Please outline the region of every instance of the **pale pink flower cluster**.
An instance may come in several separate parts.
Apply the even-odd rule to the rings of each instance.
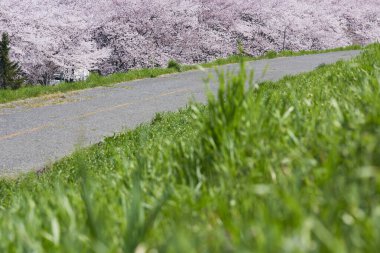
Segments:
[[[12,57],[21,63],[26,72],[32,73],[34,66],[40,66],[45,62],[52,62],[62,67],[97,69],[104,73],[108,73],[144,67],[165,66],[171,58],[183,63],[196,63],[206,61],[236,53],[238,43],[243,45],[247,54],[258,55],[270,50],[283,50],[323,49],[356,44],[366,44],[380,39],[380,0],[197,0],[11,0],[0,0],[0,32],[8,32],[12,40]]]

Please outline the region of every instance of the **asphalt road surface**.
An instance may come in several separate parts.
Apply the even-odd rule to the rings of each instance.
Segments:
[[[102,141],[106,136],[110,136],[127,128],[133,128],[144,122],[149,122],[157,112],[174,111],[186,105],[191,99],[201,102],[205,102],[205,86],[204,79],[215,71],[211,69],[204,71],[192,71],[151,79],[147,79],[124,83],[111,87],[104,87],[91,89],[65,94],[55,95],[0,105],[0,175],[13,175],[34,170],[39,170],[59,159],[72,153],[79,146],[88,146]],[[248,63],[248,69],[254,69],[258,80],[277,80],[285,76],[313,70],[319,65],[333,63],[341,59],[346,60],[358,55],[360,51],[344,51],[324,54],[256,61]],[[221,69],[238,70],[238,65],[226,65]],[[211,85],[212,90],[216,90],[216,85]],[[266,70],[265,75],[261,75]]]

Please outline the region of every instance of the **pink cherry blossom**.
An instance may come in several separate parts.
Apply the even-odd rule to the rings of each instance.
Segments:
[[[118,71],[125,71],[134,68],[165,66],[170,59],[175,59],[183,63],[196,63],[206,61],[236,53],[237,45],[241,42],[247,54],[258,55],[270,50],[283,50],[323,49],[356,44],[364,44],[380,40],[380,0],[374,0],[197,0],[28,0],[0,0],[0,32],[9,32],[12,42],[12,58],[20,62],[25,71],[30,74],[39,66],[45,62],[51,62],[63,68],[72,67],[76,68],[97,69],[106,74]]]

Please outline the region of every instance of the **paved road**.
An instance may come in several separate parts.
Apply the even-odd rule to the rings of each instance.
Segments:
[[[195,71],[119,84],[113,87],[105,87],[86,90],[58,96],[53,96],[29,100],[0,106],[0,175],[10,175],[33,170],[37,170],[73,152],[78,144],[85,146],[100,142],[105,136],[109,136],[126,128],[132,128],[153,118],[156,112],[169,111],[174,111],[186,105],[190,98],[201,102],[205,101],[205,86],[203,81],[213,70]],[[315,55],[256,61],[248,64],[248,69],[254,69],[261,80],[276,80],[284,76],[312,70],[322,63],[333,63],[340,59],[349,59],[357,55],[360,51],[348,51]],[[226,65],[223,69],[237,70],[237,65]],[[261,78],[261,73],[267,68],[265,76]]]

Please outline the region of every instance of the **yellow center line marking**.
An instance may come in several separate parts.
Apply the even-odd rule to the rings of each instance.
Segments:
[[[49,127],[53,125],[53,124],[50,123],[50,124],[41,125],[41,126],[33,128],[20,131],[10,134],[2,136],[0,136],[0,141],[2,141],[8,139],[14,138],[19,136],[31,133],[36,132]]]
[[[131,102],[103,108],[77,116],[60,120],[57,122],[52,122],[48,123],[32,128],[19,131],[9,134],[1,136],[0,137],[0,141],[10,139],[24,135],[30,134],[53,126],[58,124],[59,122],[63,122],[63,121],[80,119],[92,116],[100,113],[113,111],[122,108],[127,107],[131,105],[136,104],[139,102],[146,101],[151,101],[157,98],[168,96],[179,93],[181,93],[191,90],[186,88],[181,88],[183,89],[179,89],[161,94],[148,97],[136,102]]]
[[[133,103],[124,103],[126,104],[122,104],[106,108],[104,108],[91,112],[83,114],[82,115],[70,118],[68,119],[71,120],[80,119],[88,117],[95,115],[99,113],[112,111],[120,108],[129,106],[130,105],[135,104]]]
[[[95,115],[100,113],[113,111],[120,108],[127,107],[134,104],[137,104],[138,102],[129,102],[130,103],[126,103],[113,106],[100,109],[97,110],[92,112],[87,113],[77,116],[70,118],[69,119],[69,120],[73,120],[80,119]],[[143,101],[151,101],[157,98],[163,97],[182,92],[189,91],[189,89],[183,88],[184,89],[180,89],[165,93],[162,93],[158,95],[151,96],[141,100],[139,102]]]

